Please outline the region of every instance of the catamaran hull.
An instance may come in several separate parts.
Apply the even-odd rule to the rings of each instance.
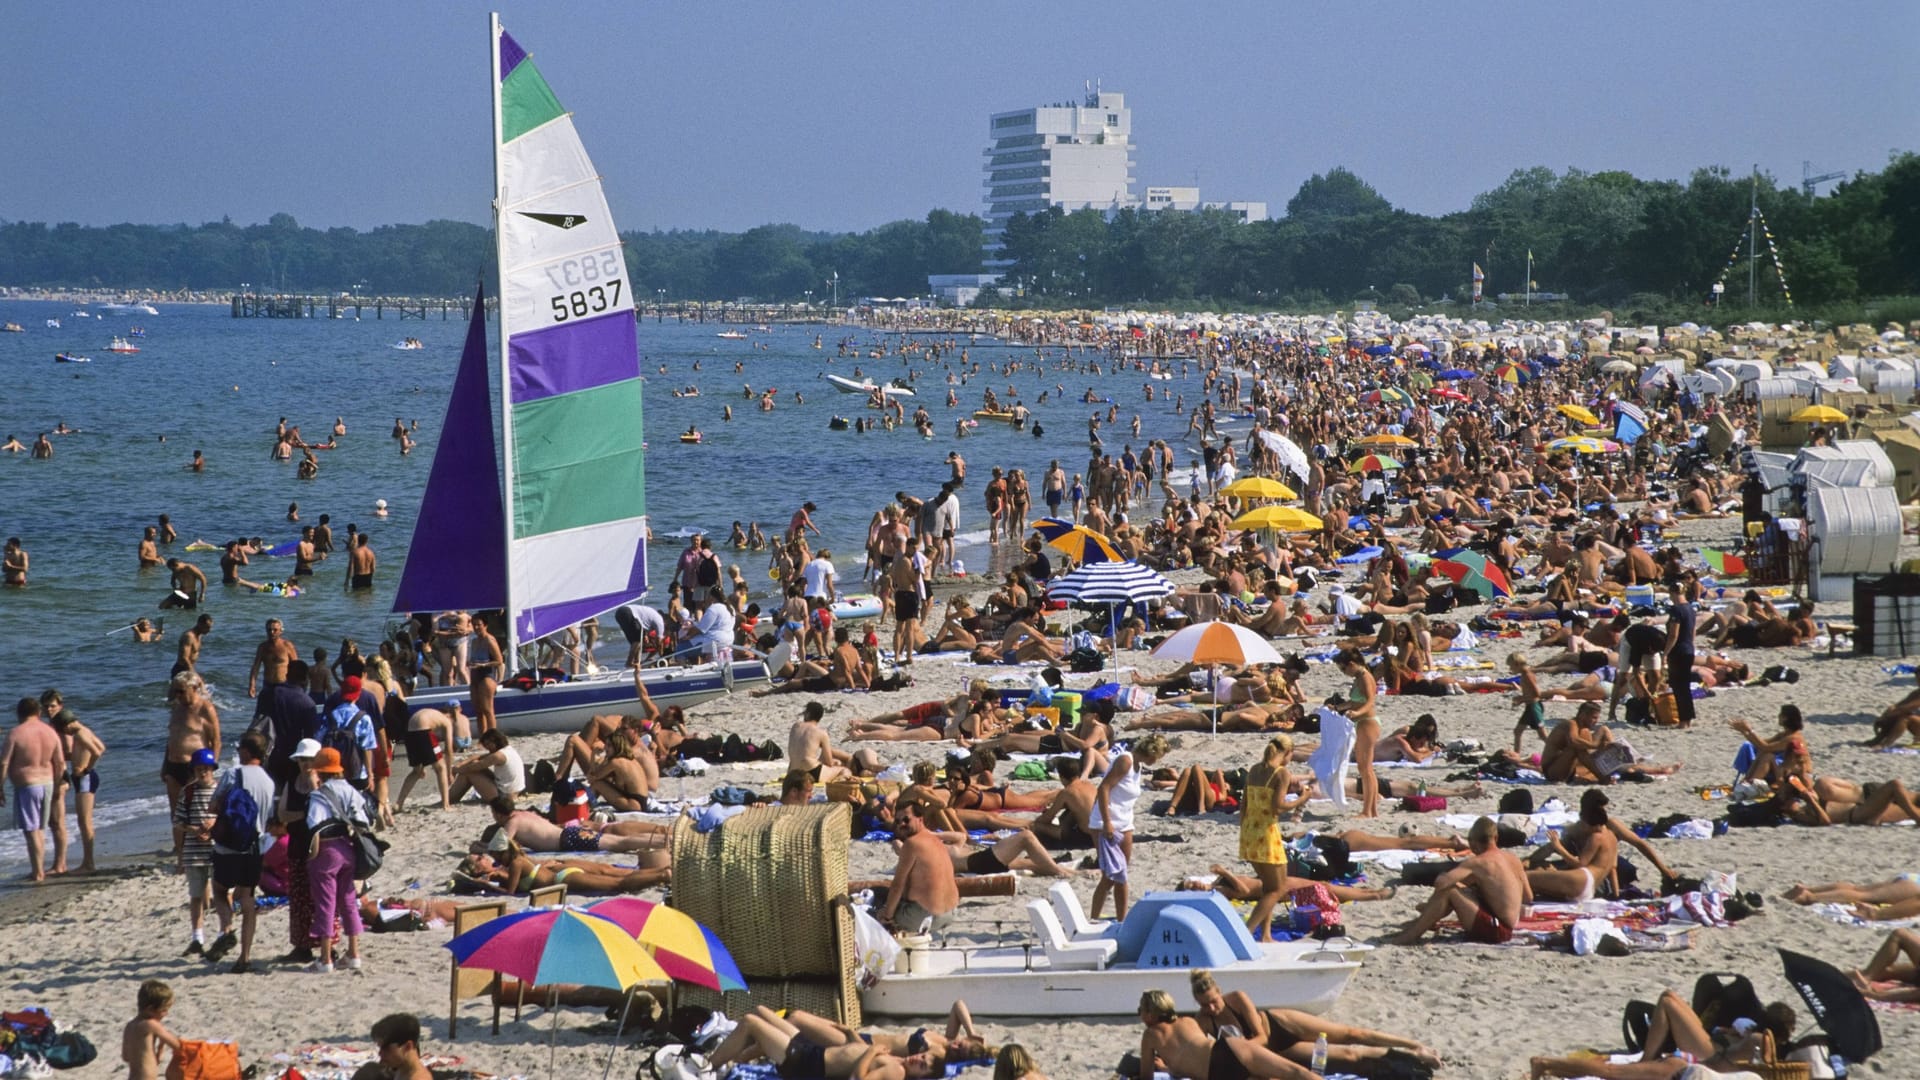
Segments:
[[[503,687],[495,694],[494,711],[499,726],[510,734],[533,734],[576,731],[591,716],[639,711],[631,674],[623,671],[545,685],[526,690]],[[727,695],[735,687],[769,682],[765,662],[754,660],[733,662],[731,677],[716,664],[652,669],[643,676],[650,699],[660,708],[678,704],[683,709]],[[411,694],[408,700],[411,706],[441,708],[455,702],[471,717],[473,710],[466,687],[431,688]]]
[[[829,374],[824,377],[842,393],[870,396],[874,390],[879,389],[888,397],[915,397],[915,392],[910,388],[891,386],[881,386],[869,382],[863,383],[841,376]]]
[[[966,954],[967,969],[942,973],[890,974],[860,993],[863,1013],[886,1016],[944,1016],[955,1000],[964,1000],[976,1016],[1058,1017],[1135,1016],[1143,992],[1185,985],[1186,971],[1161,967],[1047,970],[1045,958],[1035,949],[1034,970],[1023,970],[1024,952],[1021,948],[974,950]],[[1212,972],[1224,987],[1245,991],[1261,1008],[1282,1007],[1320,1014],[1330,1010],[1360,967],[1358,960],[1303,961],[1297,953],[1269,954],[1260,959],[1221,966]],[[929,964],[942,965],[941,949],[928,957]]]

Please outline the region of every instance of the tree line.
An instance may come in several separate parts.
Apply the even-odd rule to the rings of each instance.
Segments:
[[[1701,304],[1724,279],[1729,303],[1744,303],[1748,271],[1746,237],[1751,199],[1766,222],[1756,272],[1760,307],[1819,306],[1878,296],[1920,294],[1920,155],[1904,153],[1879,172],[1862,172],[1814,199],[1795,186],[1704,167],[1684,181],[1643,180],[1622,172],[1520,170],[1458,212],[1431,217],[1398,209],[1352,171],[1338,167],[1306,180],[1276,219],[1243,225],[1224,213],[1046,212],[1010,220],[993,264],[1006,278],[982,303],[1046,306],[1148,305],[1303,310],[1343,306],[1358,299],[1405,307],[1467,299],[1473,265],[1484,269],[1486,295],[1526,292],[1529,252],[1534,289],[1588,304]],[[369,295],[461,295],[494,270],[489,231],[467,222],[439,221],[366,230],[307,228],[284,212],[261,224],[84,226],[0,221],[0,285],[226,292],[240,287],[306,293],[361,291]],[[922,220],[895,221],[861,233],[813,233],[791,225],[768,225],[738,233],[703,230],[636,232],[624,236],[634,299],[803,301],[840,297],[925,295],[927,275],[981,271],[985,223],[976,215],[934,209]]]

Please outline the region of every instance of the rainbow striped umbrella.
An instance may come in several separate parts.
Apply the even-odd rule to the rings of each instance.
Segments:
[[[1388,455],[1366,454],[1354,460],[1348,467],[1348,473],[1362,473],[1372,471],[1388,471],[1399,470],[1402,466],[1398,461]]]
[[[623,895],[588,904],[587,913],[610,920],[630,933],[672,979],[722,992],[747,989],[747,983],[733,958],[715,933],[682,912],[657,902]]]
[[[576,907],[530,909],[496,918],[452,939],[446,946],[460,966],[502,972],[531,985],[549,985],[565,983],[626,989],[640,982],[664,980],[668,974],[619,922]]]

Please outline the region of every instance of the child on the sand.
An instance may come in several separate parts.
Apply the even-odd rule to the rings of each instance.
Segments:
[[[160,980],[147,980],[140,986],[137,996],[137,1014],[123,1029],[122,1058],[129,1068],[129,1080],[159,1080],[162,1074],[159,1056],[163,1048],[178,1054],[181,1039],[164,1026],[163,1021],[170,1009],[174,995],[168,984]]]

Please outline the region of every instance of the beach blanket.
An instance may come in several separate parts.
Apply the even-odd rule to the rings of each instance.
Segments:
[[[734,1065],[728,1075],[731,1080],[780,1080],[780,1074],[772,1063],[762,1061]],[[944,1076],[948,1078],[957,1077],[965,1070],[977,1067],[985,1067],[990,1070],[994,1064],[993,1059],[980,1059],[969,1061],[948,1063],[945,1067]]]
[[[1525,816],[1523,822],[1520,815],[1499,815],[1496,820],[1503,824],[1509,824],[1532,835],[1543,829],[1559,829],[1578,821],[1578,813],[1559,809],[1558,811],[1544,811]],[[1468,814],[1447,814],[1439,817],[1439,822],[1446,827],[1458,830],[1470,829],[1480,815]]]
[[[1408,761],[1391,761],[1377,760],[1374,764],[1377,769],[1395,768],[1410,769],[1446,768],[1451,764],[1438,754],[1424,762]]]
[[[1350,852],[1350,861],[1397,872],[1408,864],[1419,862],[1444,860],[1447,856],[1441,852],[1426,850],[1397,850]]]
[[[1882,930],[1887,930],[1920,926],[1920,917],[1897,920],[1870,920],[1862,919],[1855,915],[1850,905],[1835,903],[1821,903],[1809,905],[1808,910],[1832,921],[1845,925]]]

